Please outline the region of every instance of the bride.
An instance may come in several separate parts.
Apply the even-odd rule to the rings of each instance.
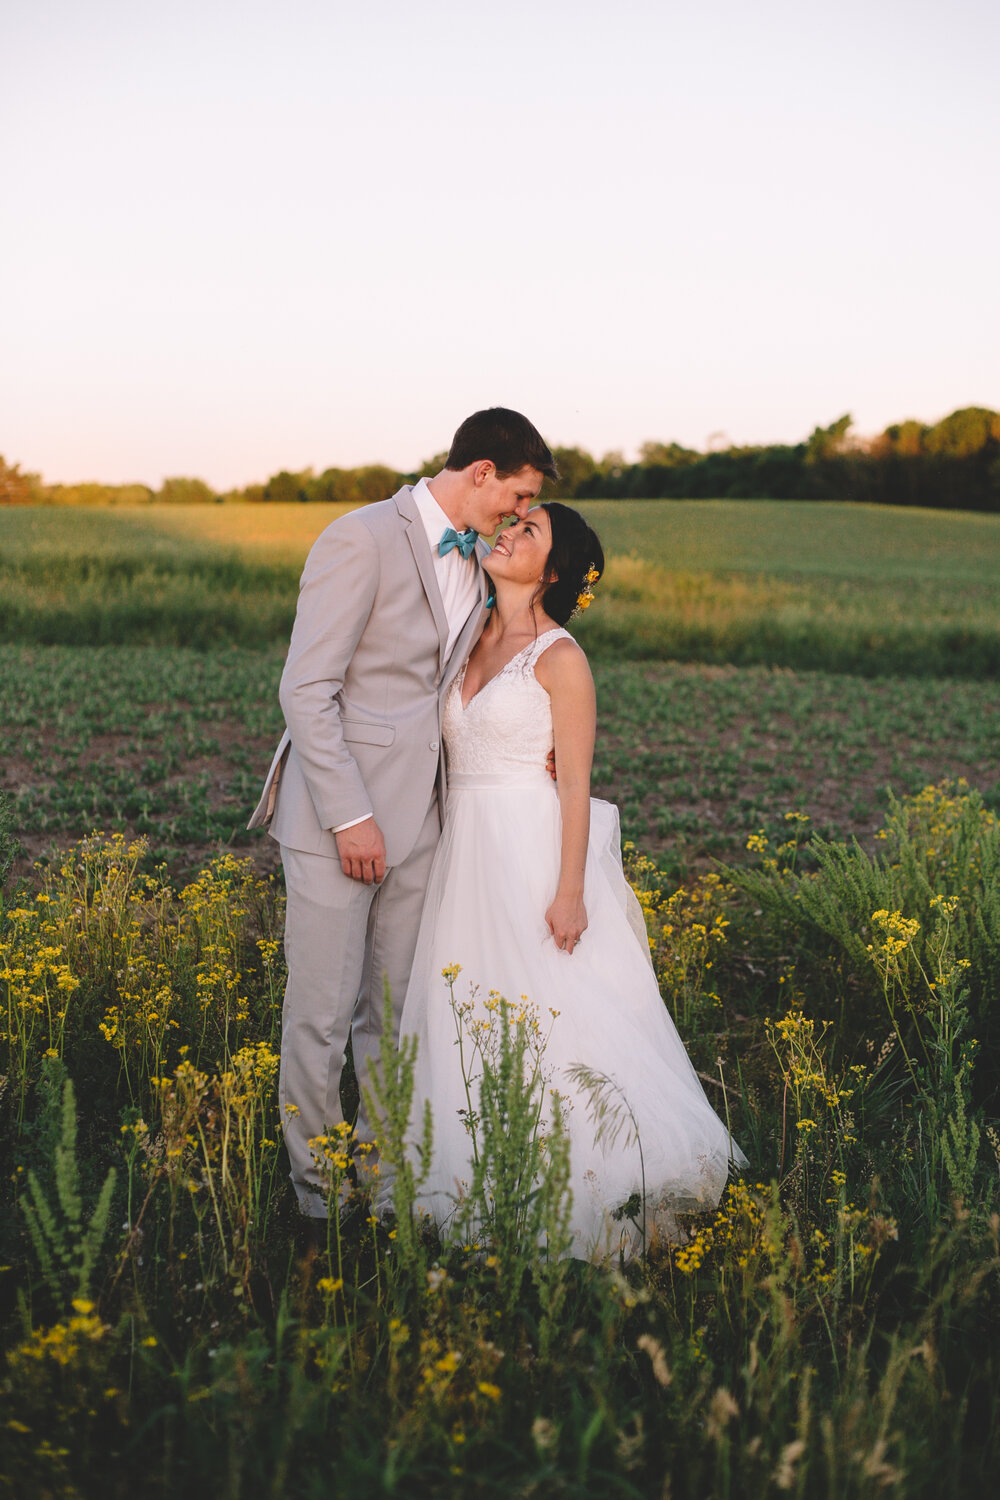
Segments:
[[[548,1086],[560,1094],[570,1149],[573,1252],[580,1257],[606,1251],[620,1236],[611,1214],[645,1189],[645,1209],[669,1223],[672,1212],[715,1206],[723,1190],[731,1163],[745,1160],[710,1106],[658,990],[642,916],[622,872],[617,809],[589,796],[596,722],[595,691],[586,656],[563,626],[604,569],[599,539],[577,511],[551,501],[535,508],[500,534],[487,564],[496,604],[474,652],[447,692],[443,715],[448,777],[447,813],[429,882],[400,1031],[417,1039],[414,1121],[431,1101],[434,1155],[417,1201],[444,1230],[472,1176],[468,1105],[451,992],[443,970],[461,967],[454,991],[468,1021],[487,1018],[491,990],[516,1003],[525,995],[541,1016],[554,1012],[543,1055]],[[626,1131],[595,1131],[593,1075],[599,1075],[631,1118]],[[544,765],[554,747],[558,780],[554,783]]]

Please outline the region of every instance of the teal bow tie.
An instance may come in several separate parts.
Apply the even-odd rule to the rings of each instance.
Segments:
[[[438,554],[443,557],[451,550],[457,548],[463,559],[468,559],[473,553],[477,537],[477,532],[471,529],[458,533],[453,527],[447,527],[443,532],[438,545]]]

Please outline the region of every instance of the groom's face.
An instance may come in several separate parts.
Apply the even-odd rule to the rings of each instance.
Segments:
[[[512,516],[523,520],[540,491],[544,477],[538,470],[526,465],[515,473],[504,478],[498,477],[494,464],[486,462],[476,466],[473,491],[467,524],[484,536],[493,536],[503,522]]]

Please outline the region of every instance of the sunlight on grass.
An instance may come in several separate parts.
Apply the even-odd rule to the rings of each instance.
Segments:
[[[592,654],[620,658],[768,664],[849,672],[990,677],[1000,672],[1000,607],[994,581],[1000,570],[1000,517],[826,504],[820,502],[591,502],[583,507],[600,529],[611,562],[592,609],[574,627]],[[330,506],[218,506],[105,510],[10,508],[0,514],[0,639],[54,644],[116,642],[210,646],[224,642],[259,645],[286,640],[293,616],[299,572],[310,543],[341,508]]]

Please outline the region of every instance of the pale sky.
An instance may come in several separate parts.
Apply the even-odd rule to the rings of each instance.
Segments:
[[[850,410],[861,433],[909,416],[931,421],[967,403],[1000,407],[999,5],[993,0],[465,0],[170,0],[0,0],[0,202],[0,453],[51,480],[148,481],[189,473],[224,488],[290,469],[382,461],[406,470],[447,445],[458,421],[480,406],[505,403],[527,413],[551,443],[634,452],[643,440],[795,441]]]

